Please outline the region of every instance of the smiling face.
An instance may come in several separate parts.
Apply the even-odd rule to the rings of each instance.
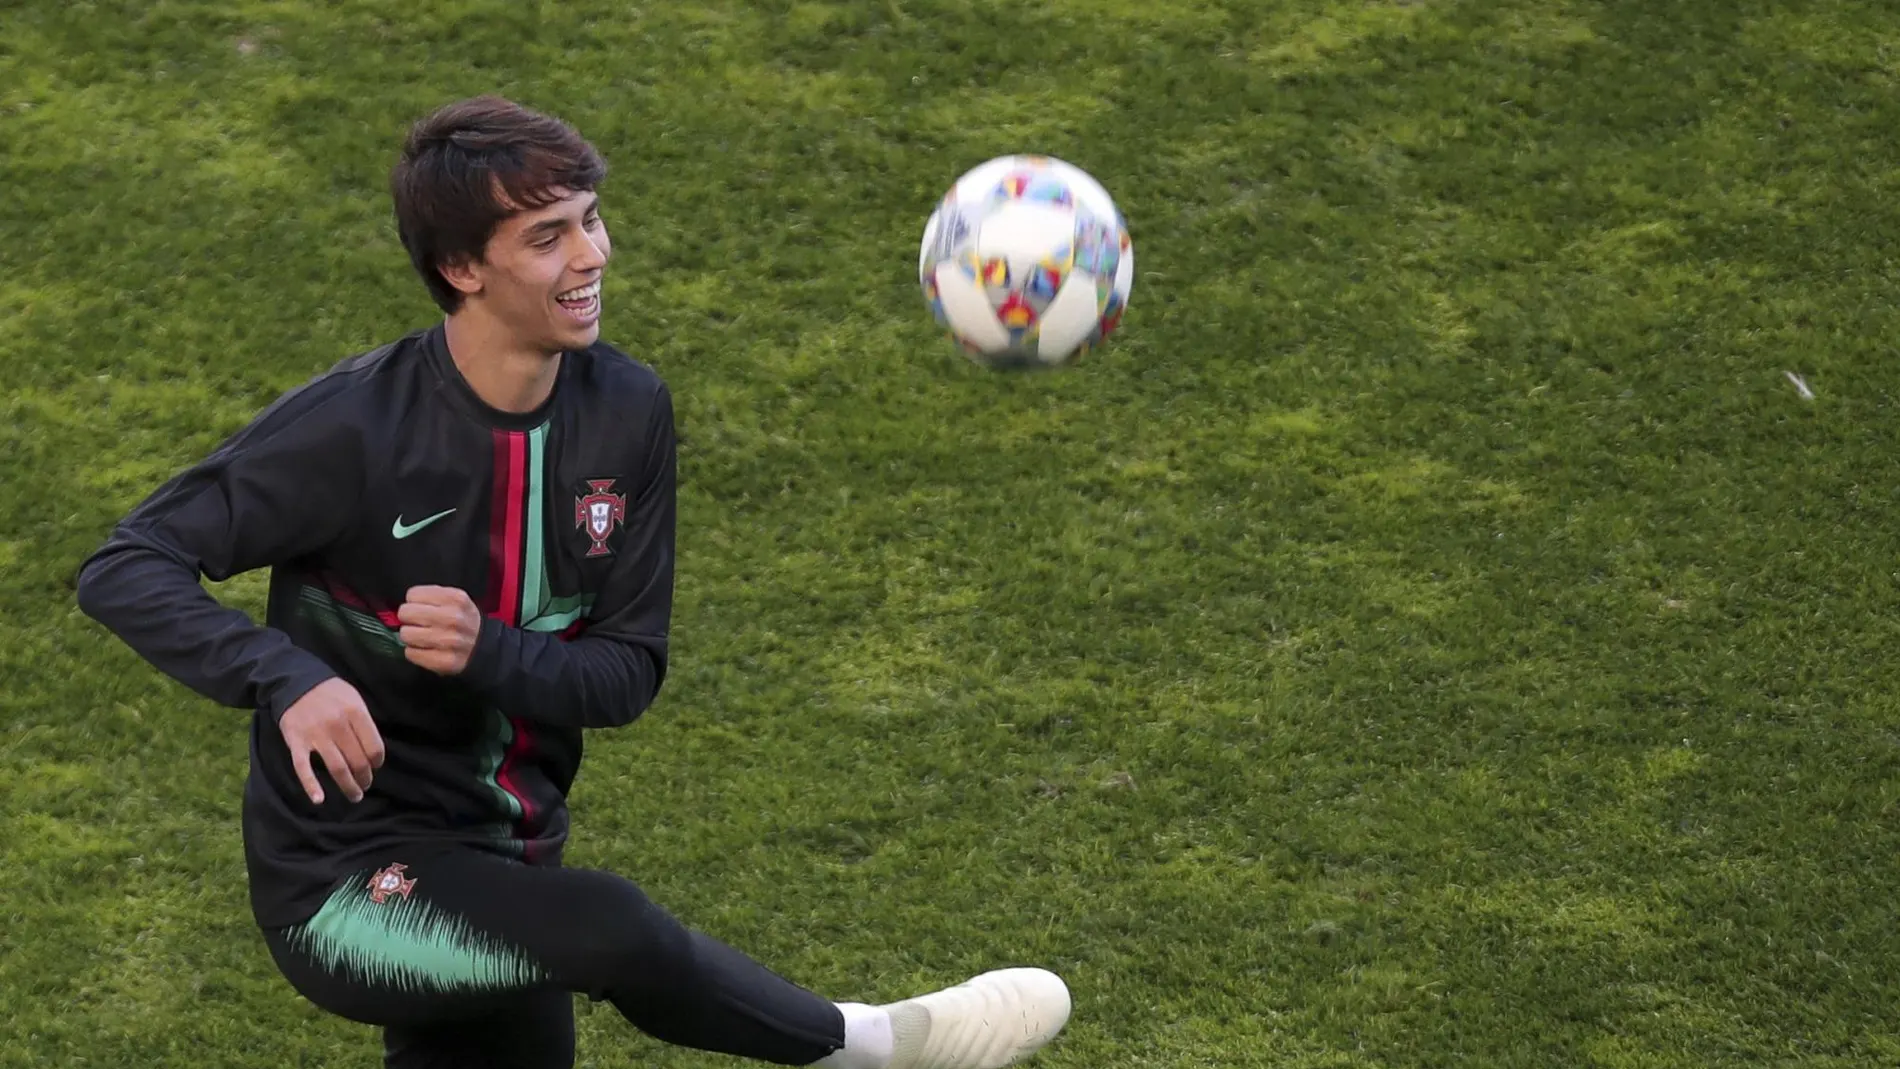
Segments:
[[[436,306],[505,349],[556,353],[592,344],[598,335],[598,283],[610,252],[595,193],[608,171],[604,159],[574,128],[554,118],[492,95],[451,102],[412,125],[390,178],[399,237]]]
[[[550,189],[551,203],[511,214],[496,227],[479,260],[461,260],[441,267],[443,277],[464,297],[464,305],[503,329],[518,347],[550,353],[586,348],[598,339],[601,308],[601,280],[611,253],[611,244],[595,192]]]

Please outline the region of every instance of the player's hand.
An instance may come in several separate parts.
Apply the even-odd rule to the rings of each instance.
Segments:
[[[426,585],[411,588],[398,612],[401,638],[407,660],[430,671],[446,676],[460,674],[468,663],[480,632],[483,616],[468,595],[460,589]]]
[[[312,754],[321,757],[332,779],[352,802],[360,801],[371,782],[373,769],[381,767],[386,756],[383,741],[357,689],[340,678],[330,678],[300,697],[279,719],[279,729],[287,745],[300,782],[313,803],[322,804],[324,794],[312,767]]]

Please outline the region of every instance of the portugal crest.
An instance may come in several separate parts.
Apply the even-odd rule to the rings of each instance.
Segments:
[[[389,866],[373,875],[367,884],[371,901],[378,904],[383,904],[394,894],[406,900],[416,882],[416,878],[406,878],[402,875],[406,869],[406,864],[397,863]]]
[[[597,557],[611,553],[605,542],[617,525],[625,522],[626,495],[611,492],[616,479],[588,479],[589,493],[577,496],[575,514],[577,527],[585,530],[593,544],[584,556]]]

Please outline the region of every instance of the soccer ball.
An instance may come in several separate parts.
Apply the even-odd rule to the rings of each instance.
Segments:
[[[923,296],[935,320],[975,363],[994,368],[1059,367],[1074,364],[1116,330],[1128,302],[1134,275],[1133,248],[1125,223],[1111,196],[1095,178],[1072,164],[1046,156],[1013,155],[995,158],[966,172],[951,187],[926,222],[920,249],[919,278]]]

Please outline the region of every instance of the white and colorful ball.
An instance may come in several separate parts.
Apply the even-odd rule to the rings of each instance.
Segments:
[[[1080,168],[1051,156],[1011,155],[984,162],[958,178],[927,220],[920,248],[919,280],[927,306],[938,323],[974,362],[990,367],[1059,367],[1073,364],[1101,344],[1117,329],[1128,303],[1134,276],[1133,248],[1125,220],[1104,185]]]

